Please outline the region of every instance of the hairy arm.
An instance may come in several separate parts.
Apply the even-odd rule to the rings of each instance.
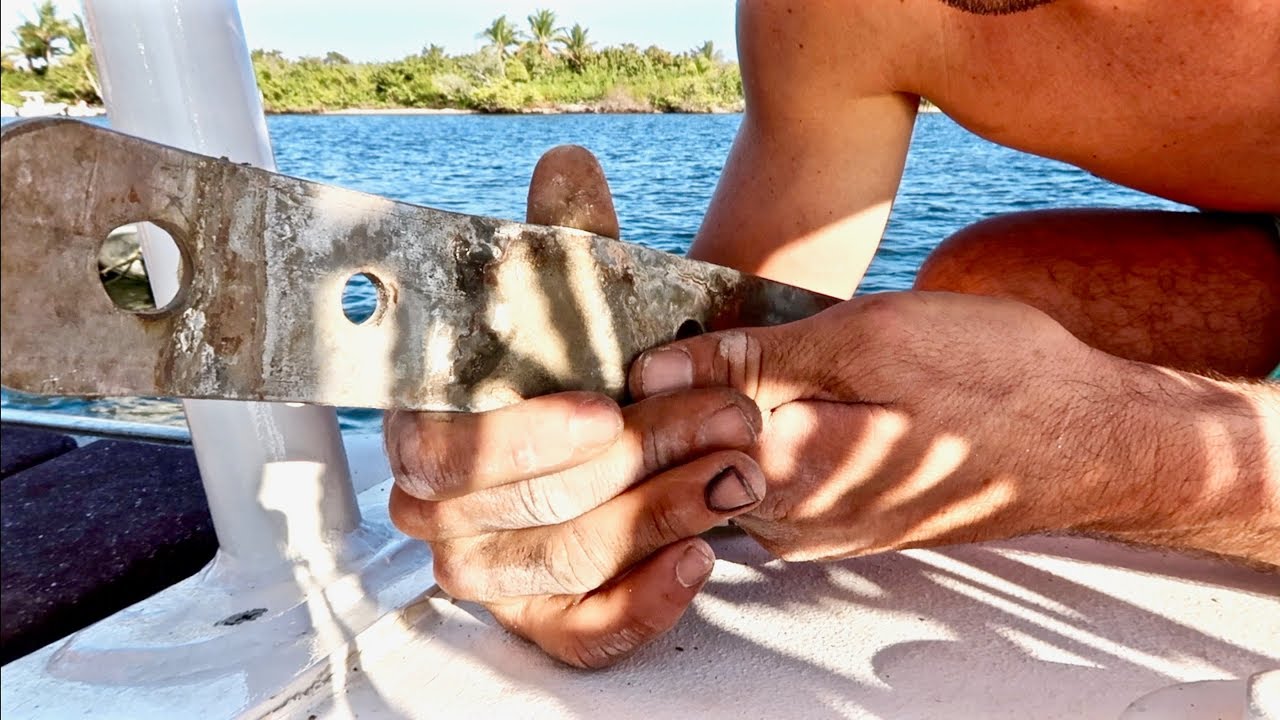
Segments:
[[[1121,442],[1131,448],[1132,473],[1125,477],[1109,477],[1096,507],[1108,509],[1105,518],[1082,527],[1132,542],[1204,551],[1280,567],[1280,384],[1217,380],[1137,362],[1119,361],[1129,401],[1122,421]]]
[[[893,92],[893,45],[899,34],[885,23],[902,22],[897,13],[873,13],[857,4],[831,2],[789,3],[772,0],[741,0],[738,11],[738,39],[747,111],[690,256],[840,297],[852,296],[878,245],[900,182],[918,102],[917,96]]]
[[[863,295],[795,324],[703,334],[643,355],[631,372],[633,396],[661,395],[686,387],[730,386],[751,397],[764,413],[764,428],[752,452],[770,484],[762,507],[734,520],[774,553],[788,560],[844,557],[892,549],[992,540],[1043,532],[1086,532],[1133,542],[1206,552],[1280,566],[1280,387],[1223,381],[1120,358],[1086,346],[1045,314],[1017,301],[952,293],[910,292]]]

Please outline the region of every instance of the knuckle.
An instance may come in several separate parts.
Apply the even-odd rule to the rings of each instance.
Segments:
[[[670,455],[665,448],[669,443],[662,436],[666,431],[664,425],[651,425],[643,429],[641,445],[643,466],[646,474],[655,472],[665,467],[670,460]]]
[[[869,336],[898,333],[907,328],[906,317],[910,298],[902,293],[882,293],[861,297],[857,317],[861,330]]]
[[[442,539],[447,536],[446,527],[449,523],[446,519],[450,514],[446,503],[420,500],[403,493],[393,497],[390,513],[393,524],[405,534],[415,538],[430,542]],[[403,498],[397,502],[395,497]]]
[[[547,543],[543,557],[544,572],[558,594],[585,594],[603,585],[610,577],[607,560],[601,555],[602,544],[594,532],[586,529],[578,522],[569,522],[562,526],[563,532],[554,533]]]
[[[433,573],[438,586],[452,597],[462,600],[480,600],[484,598],[485,583],[477,564],[469,561],[468,554],[448,545],[442,545],[433,549]]]
[[[760,387],[761,371],[764,359],[763,346],[755,334],[742,331],[728,331],[719,336],[716,348],[716,376],[726,384],[738,389],[744,394],[754,399],[757,395]]]
[[[703,441],[705,422],[716,413],[731,405],[736,405],[745,414],[755,410],[752,403],[735,390],[725,387],[712,387],[692,390],[677,396],[669,396],[657,399],[645,408],[645,414],[638,417],[634,426],[638,433],[639,467],[629,464],[620,472],[617,467],[601,468],[602,472],[610,472],[615,475],[637,475],[643,477],[657,473],[687,460],[691,451]]]
[[[663,494],[654,501],[652,507],[646,514],[646,526],[650,535],[649,544],[655,547],[669,544],[693,535],[696,531],[690,528],[690,519],[685,508],[690,504],[681,502],[671,494]],[[704,508],[703,504],[698,502],[697,507]]]
[[[539,453],[531,435],[524,434],[517,438],[512,438],[510,444],[506,449],[509,467],[520,473],[529,473],[537,470],[540,465]]]
[[[780,493],[776,494],[770,493],[765,496],[755,510],[750,513],[752,517],[775,524],[779,524],[787,522],[792,512],[793,508],[791,499]]]
[[[422,502],[402,492],[392,491],[388,505],[388,512],[393,525],[403,533],[412,537],[420,537],[420,509],[415,506]]]
[[[563,477],[557,474],[536,478],[516,485],[516,506],[512,512],[530,526],[540,526],[555,525],[565,522],[575,516],[577,508],[571,493],[564,492],[563,482],[557,482]]]
[[[412,468],[406,467],[406,472],[396,477],[396,481],[407,493],[422,499],[436,498],[445,496],[453,485],[448,476],[422,468]]]

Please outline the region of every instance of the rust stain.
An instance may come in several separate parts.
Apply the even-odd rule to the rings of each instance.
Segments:
[[[525,397],[569,389],[595,390],[622,397],[626,377],[615,368],[648,347],[672,340],[689,319],[711,328],[779,323],[817,313],[837,300],[581,231],[454,214],[332,188],[170,148],[82,123],[38,120],[1,131],[5,212],[2,216],[3,382],[14,388],[72,395],[159,395],[434,410],[487,409]],[[163,224],[184,249],[192,283],[171,311],[144,316],[116,311],[101,293],[96,274],[97,226],[126,213]],[[328,302],[312,302],[317,287],[354,268],[377,268],[394,321],[375,323],[354,340],[349,327],[333,323]],[[68,278],[55,286],[47,277]]]

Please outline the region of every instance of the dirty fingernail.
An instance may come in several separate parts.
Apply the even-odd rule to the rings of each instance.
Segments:
[[[580,403],[575,409],[569,421],[569,434],[572,441],[577,447],[595,447],[612,442],[622,429],[622,419],[613,403],[603,397],[592,397]]]
[[[745,447],[755,443],[755,431],[750,421],[738,405],[730,405],[716,412],[704,422],[700,428],[696,440],[700,447]]]
[[[714,557],[703,543],[697,542],[687,548],[677,562],[675,570],[678,582],[685,588],[691,588],[704,581],[711,571],[714,563]]]
[[[693,380],[693,371],[691,358],[684,349],[672,348],[660,350],[646,354],[642,361],[640,384],[645,396],[650,396],[691,387]]]
[[[742,475],[736,467],[730,466],[716,475],[708,485],[706,491],[706,503],[708,508],[717,512],[728,512],[740,509],[759,502],[764,492],[764,488],[755,484],[762,484],[760,479],[756,478],[754,484]]]

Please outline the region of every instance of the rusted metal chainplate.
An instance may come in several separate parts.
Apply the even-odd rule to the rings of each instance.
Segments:
[[[2,264],[2,374],[4,386],[34,393],[85,396],[140,395],[300,402],[342,406],[470,411],[496,408],[527,397],[570,389],[595,390],[622,399],[627,365],[643,350],[672,340],[689,320],[706,328],[774,324],[812,315],[835,300],[705,263],[569,229],[537,226],[445,212],[306,181],[155,144],[77,121],[39,120],[6,125],[2,135]],[[182,290],[166,308],[142,314],[118,310],[100,285],[96,260],[102,240],[117,226],[145,220],[155,223],[175,238],[184,259]],[[380,296],[376,315],[359,326],[345,318],[340,304],[346,281],[357,272],[373,277]]]

